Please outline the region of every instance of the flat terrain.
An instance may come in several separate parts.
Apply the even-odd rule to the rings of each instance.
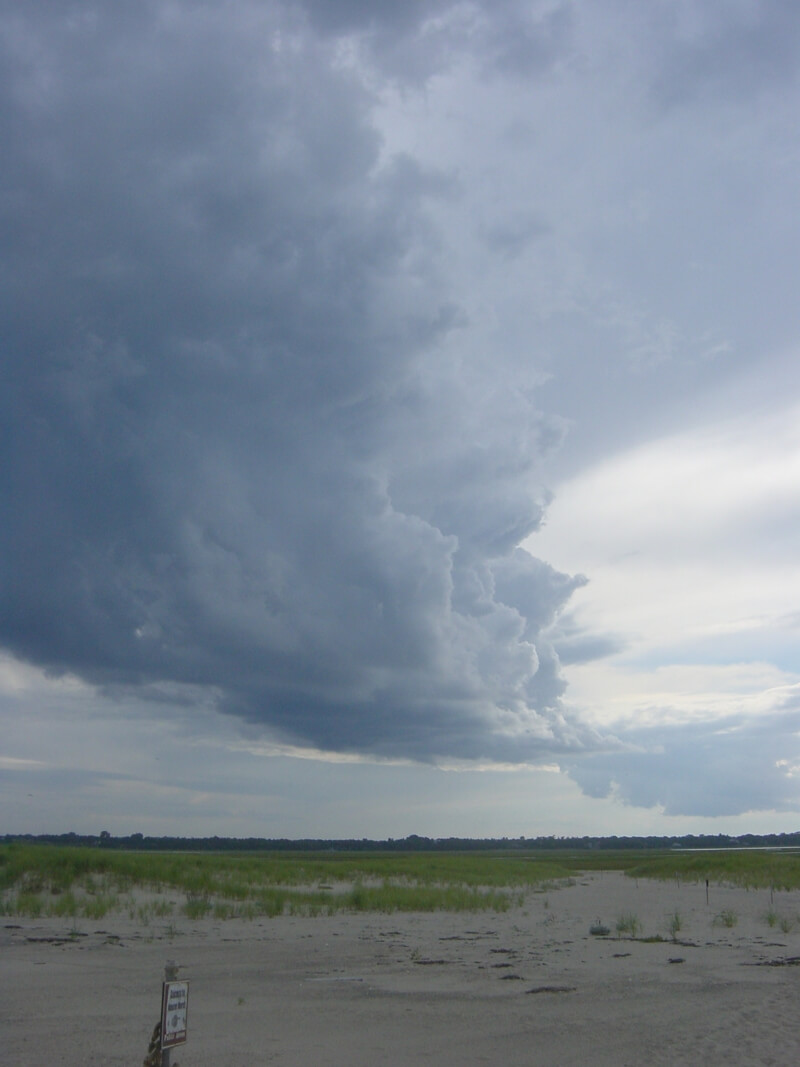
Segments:
[[[122,912],[97,919],[6,915],[0,921],[0,1026],[3,1063],[15,1067],[141,1064],[159,1010],[161,977],[166,960],[174,959],[190,983],[189,1042],[171,1054],[180,1067],[249,1067],[273,1063],[289,1067],[396,1067],[422,1063],[463,1066],[482,1064],[523,1065],[790,1064],[800,1061],[800,892],[711,886],[707,905],[705,883],[636,881],[616,871],[574,875],[574,885],[526,892],[522,901],[503,912],[374,913],[337,911],[329,915],[191,919],[183,914],[143,921]],[[637,928],[638,938],[617,934],[617,923]],[[598,920],[610,929],[606,937],[589,933]]]

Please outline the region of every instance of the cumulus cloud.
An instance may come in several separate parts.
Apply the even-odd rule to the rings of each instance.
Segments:
[[[563,575],[517,546],[540,524],[547,499],[537,466],[561,432],[536,409],[533,369],[497,353],[490,370],[461,360],[458,341],[468,322],[447,280],[430,205],[458,194],[452,180],[403,156],[385,157],[371,114],[373,91],[341,53],[341,37],[358,25],[372,33],[419,33],[420,6],[377,24],[361,5],[205,4],[3,4],[0,28],[4,82],[0,131],[6,159],[1,190],[6,251],[0,310],[4,323],[1,492],[8,505],[0,534],[0,640],[13,654],[56,673],[69,672],[116,693],[168,684],[202,691],[218,708],[292,743],[429,760],[442,756],[517,759],[591,744],[591,734],[564,714],[559,660],[545,632],[582,580]]]

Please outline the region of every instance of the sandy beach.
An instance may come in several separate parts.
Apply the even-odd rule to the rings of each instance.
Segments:
[[[376,1064],[509,1065],[794,1064],[800,1055],[800,894],[711,886],[708,905],[705,885],[634,881],[617,872],[576,877],[574,885],[528,894],[523,905],[506,913],[338,914],[328,917],[214,921],[179,917],[142,924],[121,915],[99,921],[4,918],[0,931],[2,1062],[10,1067],[140,1065],[160,1009],[160,985],[166,960],[173,959],[190,985],[188,1043],[172,1052],[172,1062],[183,1067],[253,1067],[259,1063],[297,1067],[372,1067]],[[642,928],[638,939],[616,935],[618,918],[635,914]],[[677,909],[682,925],[672,940],[668,922]],[[607,937],[589,933],[597,919],[611,930]],[[771,908],[790,930],[766,922]]]

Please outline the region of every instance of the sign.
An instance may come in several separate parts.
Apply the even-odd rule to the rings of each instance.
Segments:
[[[187,1042],[188,993],[188,981],[167,981],[163,983],[162,1004],[161,1048],[165,1049]]]

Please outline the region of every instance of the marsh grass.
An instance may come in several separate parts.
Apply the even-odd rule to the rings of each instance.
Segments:
[[[785,916],[781,916],[772,905],[764,915],[764,920],[771,929],[778,926],[782,933],[787,934],[793,930],[796,924],[796,920],[784,915]]]
[[[87,918],[96,919],[101,919],[111,912],[117,912],[120,908],[120,898],[115,894],[99,894],[96,896],[86,899],[81,910],[83,915]]]
[[[720,850],[711,852],[665,853],[633,864],[624,872],[632,878],[652,878],[662,880],[675,880],[678,884],[702,882],[707,879],[712,883],[725,884],[751,889],[789,890],[800,888],[800,854],[763,851]]]
[[[209,912],[213,910],[214,905],[209,897],[205,896],[201,896],[189,895],[182,909],[185,915],[191,919],[200,919],[205,917]]]
[[[348,897],[351,910],[384,912],[481,911],[505,912],[511,907],[522,903],[524,894],[507,890],[458,885],[401,885],[386,883],[381,886],[370,887],[356,886]]]
[[[528,893],[543,893],[543,907],[548,909],[551,894],[580,871],[622,870],[634,878],[669,879],[682,886],[704,880],[750,888],[800,889],[800,855],[758,852],[677,853],[673,851],[595,850],[371,853],[211,852],[190,853],[133,852],[111,849],[15,843],[0,846],[0,913],[95,918],[120,910],[145,924],[180,913],[197,917],[212,913],[219,918],[253,918],[286,914],[325,915],[340,911],[503,911],[519,905]],[[668,931],[674,937],[673,922],[677,913],[668,919]],[[776,911],[773,926],[782,921]]]
[[[94,848],[12,844],[0,846],[0,905],[7,914],[80,916],[95,919],[119,910],[147,925],[155,917],[172,916],[175,907],[163,895],[178,892],[186,898],[179,911],[192,920],[213,913],[218,919],[292,914],[327,915],[339,911],[505,911],[522,903],[527,892],[551,890],[570,882],[570,872],[554,862],[501,853],[278,853],[136,853]]]
[[[23,891],[17,895],[10,914],[34,918],[40,917],[45,909],[43,897],[38,893],[27,891]]]
[[[63,917],[74,917],[79,914],[80,906],[79,902],[72,890],[68,889],[63,893],[57,896],[51,906],[50,913],[56,916]]]

